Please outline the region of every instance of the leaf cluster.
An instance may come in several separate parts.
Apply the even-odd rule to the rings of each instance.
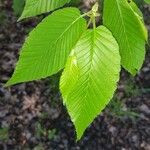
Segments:
[[[29,35],[22,48],[17,66],[11,79],[7,82],[6,86],[28,81],[37,80],[48,77],[64,69],[60,81],[60,89],[62,94],[64,106],[66,106],[71,119],[75,126],[78,140],[80,139],[84,131],[101,111],[106,107],[113,95],[117,87],[121,66],[133,75],[134,75],[138,72],[142,65],[145,57],[145,45],[148,39],[147,30],[145,26],[142,13],[137,6],[132,0],[104,0],[103,5],[103,20],[102,25],[96,27],[96,17],[100,16],[98,9],[99,6],[97,2],[90,11],[82,14],[78,8],[70,7],[57,9],[72,1],[68,0],[26,0],[25,8],[19,20],[55,10],[58,9],[44,19]],[[91,22],[93,24],[93,28],[89,30],[88,26]],[[89,23],[86,22],[85,16],[89,17]]]

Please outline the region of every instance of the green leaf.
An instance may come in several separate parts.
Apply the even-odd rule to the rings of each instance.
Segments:
[[[130,0],[130,3],[126,0],[105,0],[104,3],[103,21],[105,26],[111,30],[119,45],[120,49],[121,58],[122,66],[132,74],[135,75],[142,65],[145,57],[145,43],[147,40],[148,35],[147,34],[147,30],[144,24],[144,22],[141,14],[139,9],[137,7],[135,3]]]
[[[150,4],[150,0],[143,0],[148,4]]]
[[[26,0],[26,4],[22,15],[19,20],[29,17],[31,17],[42,14],[43,13],[49,12],[61,7],[67,3],[71,2],[69,1],[71,0]]]
[[[141,16],[141,20],[144,21],[143,19],[143,15],[141,11],[137,6],[135,2],[132,1],[131,0],[129,4],[134,11],[136,14],[137,12],[137,16],[138,14],[140,18]]]
[[[78,4],[82,1],[80,0],[71,0],[69,4],[73,5],[74,6],[80,5]]]
[[[70,89],[72,89],[74,85],[77,81],[78,79],[79,71],[80,71],[77,65],[77,62],[76,57],[73,49],[68,59],[65,67],[65,71],[64,71],[62,76],[61,77],[60,87],[63,94],[65,96],[69,93],[68,90],[70,91]],[[66,101],[65,97],[63,100],[64,106],[66,102]]]
[[[78,141],[80,139],[84,131],[90,124],[94,119],[106,106],[112,97],[114,92],[116,89],[117,81],[119,80],[120,64],[120,60],[119,49],[118,45],[116,41],[109,30],[102,25],[94,30],[87,30],[83,35],[71,53],[60,81],[60,87],[63,98],[64,104],[65,104],[73,122],[76,128],[77,136]]]
[[[58,72],[59,71],[63,68],[66,62],[68,56],[70,52],[79,39],[82,34],[86,29],[86,21],[80,16],[80,12],[78,9],[74,8],[66,8],[54,12],[54,13],[43,20],[30,34],[25,43],[23,47],[20,55],[19,62],[18,62],[14,73],[12,77],[8,82],[7,85],[10,85],[22,82],[35,80],[47,77]]]

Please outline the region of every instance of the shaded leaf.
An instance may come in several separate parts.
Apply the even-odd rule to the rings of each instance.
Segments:
[[[23,12],[22,15],[19,20],[21,20],[21,19],[34,16],[39,15],[43,13],[49,12],[61,7],[67,3],[71,2],[69,1],[71,0],[26,0],[26,4]]]
[[[13,0],[13,6],[12,7],[14,11],[15,15],[21,15],[21,13],[22,13],[25,1],[23,0]]]
[[[130,3],[126,0],[105,0],[104,3],[103,21],[105,26],[109,28],[112,32],[118,43],[120,48],[121,60],[123,67],[127,70],[132,74],[135,75],[142,65],[145,57],[145,43],[147,40],[147,31],[141,14],[140,11],[134,3],[130,0]]]

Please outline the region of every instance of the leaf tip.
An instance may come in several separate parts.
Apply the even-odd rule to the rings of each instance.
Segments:
[[[7,82],[2,86],[5,88],[9,87],[11,85]]]
[[[136,76],[137,72],[138,74],[138,69],[135,68],[129,71],[129,72],[133,77]]]
[[[83,133],[81,133],[76,130],[76,142],[80,141],[80,140],[82,137]]]
[[[17,22],[18,22],[22,20],[26,18],[22,15],[18,18]]]
[[[5,89],[6,88],[10,86],[14,84],[11,82],[11,79],[7,81],[4,85]]]
[[[17,20],[17,22],[20,22],[22,19],[20,16]]]
[[[82,129],[82,128],[78,126],[74,123],[76,134],[76,142],[80,141],[84,133],[85,129]]]

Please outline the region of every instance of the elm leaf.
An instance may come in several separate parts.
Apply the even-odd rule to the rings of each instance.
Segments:
[[[26,0],[26,4],[23,12],[19,20],[29,17],[31,17],[42,14],[42,13],[46,13],[54,10],[61,7],[67,3],[71,2],[69,1],[71,0]]]
[[[79,39],[84,31],[86,30],[86,23],[85,19],[81,17],[80,12],[78,9],[74,8],[67,8],[60,10],[56,11],[51,15],[50,15],[43,20],[30,34],[22,48],[18,63],[17,64],[15,71],[11,79],[7,82],[6,86],[10,85],[27,81],[37,80],[43,78],[45,78],[54,74],[61,70],[65,65],[68,55]]]
[[[140,11],[136,5],[132,0],[129,1],[125,0],[105,0],[104,2],[103,21],[104,25],[112,32],[118,43],[120,48],[121,60],[122,66],[128,71],[132,74],[135,75],[142,65],[145,57],[145,44],[147,40],[148,35],[147,34],[147,30],[144,24],[143,17]]]
[[[63,99],[63,101],[66,106],[72,121],[75,126],[77,134],[77,140],[80,139],[84,131],[90,124],[94,119],[106,106],[109,102],[113,95],[116,89],[119,78],[120,70],[120,60],[119,49],[118,45],[116,41],[109,30],[103,26],[97,28],[92,30],[87,30],[83,35],[71,53],[68,60],[60,81],[60,87]]]

